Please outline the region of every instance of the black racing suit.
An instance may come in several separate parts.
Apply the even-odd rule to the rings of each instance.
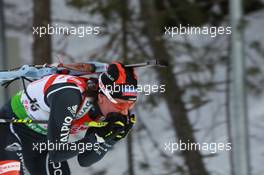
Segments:
[[[67,159],[78,156],[78,161],[81,166],[89,166],[103,158],[107,151],[114,145],[116,141],[112,140],[102,143],[98,143],[95,134],[88,129],[84,138],[74,143],[75,145],[82,144],[96,145],[96,149],[88,149],[81,153],[77,149],[61,149],[46,150],[41,152],[34,147],[44,143],[48,143],[64,144],[66,148],[68,148],[73,144],[68,142],[68,140],[71,127],[70,123],[76,115],[68,108],[76,105],[79,106],[82,101],[81,93],[75,88],[71,88],[70,86],[75,87],[75,84],[64,83],[52,85],[45,94],[45,99],[50,108],[50,115],[48,125],[48,131],[47,136],[35,132],[23,124],[0,124],[0,133],[1,137],[0,148],[0,160],[17,160],[21,162],[21,174],[24,174],[25,167],[29,171],[31,175],[46,175],[48,174],[53,175],[61,174],[65,175],[74,174],[74,172],[70,172],[69,165],[68,167]],[[14,118],[19,118],[14,114],[9,101],[0,111],[0,116],[7,119]]]

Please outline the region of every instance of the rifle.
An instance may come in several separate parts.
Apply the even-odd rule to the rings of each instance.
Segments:
[[[74,63],[68,64],[58,63],[47,65],[49,64],[39,65],[24,65],[18,68],[12,70],[0,71],[0,85],[7,87],[11,83],[16,80],[21,79],[23,84],[24,89],[26,89],[24,80],[32,81],[37,80],[49,75],[56,74],[66,74],[76,76],[81,76],[95,74],[99,74],[107,71],[108,65],[107,63],[93,62],[86,62],[84,63]],[[27,124],[46,124],[49,122],[45,120],[18,119],[0,119],[0,123],[4,123]],[[166,67],[167,65],[156,60],[150,60],[144,63],[128,64],[124,67],[134,67],[132,68],[145,67],[155,66],[162,67]],[[90,122],[85,124],[90,127],[102,127],[108,124],[105,122]]]

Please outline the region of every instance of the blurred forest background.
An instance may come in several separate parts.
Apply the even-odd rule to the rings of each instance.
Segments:
[[[148,95],[141,94],[135,112],[138,117],[137,125],[126,140],[116,145],[114,150],[101,161],[92,167],[82,168],[77,165],[76,160],[71,160],[72,174],[77,175],[120,175],[124,174],[131,175],[233,175],[232,157],[231,152],[221,151],[214,154],[204,151],[177,151],[172,154],[164,150],[164,143],[171,141],[196,142],[200,143],[207,142],[221,142],[226,143],[231,141],[230,132],[231,128],[229,103],[231,70],[230,57],[230,35],[219,35],[213,38],[208,35],[179,35],[173,38],[164,35],[164,27],[184,25],[197,26],[229,26],[229,9],[228,0],[196,0],[188,1],[166,0],[58,0],[4,0],[2,4],[4,11],[5,28],[7,44],[6,49],[6,55],[9,59],[2,68],[12,68],[25,64],[40,64],[58,62],[58,57],[67,62],[95,61],[109,62],[117,60],[127,63],[137,63],[156,58],[169,64],[168,68],[151,68],[138,70],[140,84],[166,84],[166,93],[156,93]],[[263,67],[264,63],[264,20],[263,0],[244,0],[243,9],[245,14],[243,19],[244,43],[244,56],[246,60],[246,83],[247,89],[250,151],[250,168],[253,175],[264,175],[264,170],[262,164],[264,160],[263,137],[264,115],[263,101],[264,71]],[[48,24],[56,24],[64,26],[98,26],[102,29],[99,35],[87,36],[82,38],[72,35],[46,35],[42,37],[32,34],[32,26],[44,26]]]

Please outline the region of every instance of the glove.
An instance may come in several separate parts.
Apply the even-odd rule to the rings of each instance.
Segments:
[[[114,139],[116,141],[118,141],[122,139],[123,138],[125,138],[133,126],[136,121],[136,118],[134,114],[130,114],[132,115],[125,116],[127,120],[125,126],[124,125],[124,130],[118,134],[116,136]]]
[[[126,116],[119,113],[117,113],[111,112],[113,113],[108,113],[104,122],[108,122],[109,123],[105,126],[103,127],[97,127],[91,128],[96,135],[102,138],[106,141],[109,140],[113,140],[117,141],[125,137],[129,131],[132,127],[135,122],[135,118],[134,115],[132,115]]]

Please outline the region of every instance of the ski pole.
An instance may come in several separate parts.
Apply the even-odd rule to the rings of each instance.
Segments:
[[[46,120],[40,120],[24,119],[0,119],[0,123],[9,123],[24,124],[48,124],[48,121]],[[85,125],[89,127],[103,127],[107,125],[109,123],[107,122],[98,122],[92,121],[90,122],[85,122]]]

